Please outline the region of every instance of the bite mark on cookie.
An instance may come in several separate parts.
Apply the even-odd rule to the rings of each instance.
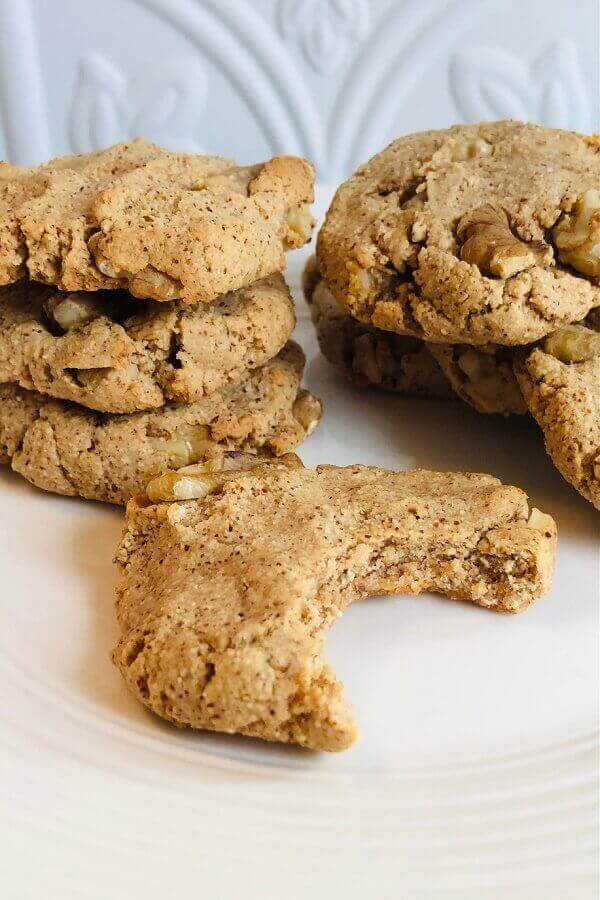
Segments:
[[[376,594],[434,591],[505,612],[518,612],[549,589],[556,545],[556,528],[552,518],[530,508],[524,493],[489,476],[416,471],[398,473],[364,466],[304,468],[294,455],[241,471],[191,474],[187,485],[179,475],[150,487],[151,497],[136,498],[127,508],[125,531],[116,558],[120,573],[115,606],[123,634],[112,656],[132,693],[155,713],[176,724],[294,743],[313,749],[337,751],[348,748],[357,736],[357,725],[339,682],[324,656],[325,633],[351,602]],[[152,503],[153,497],[168,498],[174,502]],[[179,501],[178,490],[195,499]]]

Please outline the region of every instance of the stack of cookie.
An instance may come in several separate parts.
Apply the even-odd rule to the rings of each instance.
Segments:
[[[43,490],[120,503],[143,490],[149,478],[164,470],[195,466],[210,470],[224,467],[240,453],[280,455],[294,448],[320,419],[320,401],[299,388],[305,361],[301,349],[289,340],[295,321],[293,301],[282,275],[285,249],[302,246],[310,237],[313,172],[309,164],[296,157],[276,157],[263,164],[244,168],[225,158],[173,153],[137,139],[93,154],[57,159],[36,169],[0,167],[0,307],[0,459]]]
[[[499,122],[421,133],[397,140],[363,166],[338,189],[318,238],[317,259],[306,268],[304,286],[323,354],[360,386],[374,385],[404,393],[443,397],[455,394],[482,413],[533,414],[543,430],[549,454],[565,478],[600,508],[600,328],[598,311],[600,295],[600,139],[516,122]]]

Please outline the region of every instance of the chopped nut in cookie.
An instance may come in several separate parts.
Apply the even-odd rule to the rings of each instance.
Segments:
[[[559,260],[590,277],[600,277],[600,190],[590,189],[578,198],[572,211],[563,216],[553,230],[554,241],[558,250]]]
[[[486,204],[466,214],[459,221],[457,228],[457,237],[464,242],[460,251],[461,259],[477,266],[483,273],[505,279],[533,266],[547,264],[552,258],[551,248],[542,241],[528,243],[519,239],[511,230],[508,216],[502,207]]]
[[[584,362],[600,356],[600,332],[591,329],[579,324],[574,324],[565,327],[547,337],[543,343],[544,350],[562,362],[568,364]]]
[[[235,452],[224,453],[218,458],[213,458],[205,463],[186,466],[174,471],[165,472],[150,481],[146,489],[147,498],[153,502],[170,502],[195,499],[200,499],[217,490],[223,485],[231,473],[247,471],[275,459],[269,454]],[[277,464],[291,467],[302,467],[302,462],[296,454],[290,453],[277,458]]]
[[[308,437],[313,432],[322,417],[323,411],[323,407],[321,401],[308,391],[300,391],[297,399],[292,408],[292,413],[294,417],[300,424]]]
[[[179,468],[184,467],[196,462],[212,453],[222,453],[216,442],[212,439],[209,426],[202,425],[184,425],[177,428],[173,434],[167,438],[150,436],[149,441],[154,448],[167,455],[170,465]]]
[[[223,296],[210,305],[185,306],[179,303],[157,303],[135,300],[126,291],[64,292],[26,280],[0,289],[0,380],[104,412],[126,414],[161,407],[170,401],[193,403],[239,380],[247,372],[271,360],[282,348],[295,326],[294,302],[282,275],[277,274]]]
[[[157,410],[132,414],[107,414],[100,416],[93,411],[8,384],[0,391],[0,448],[10,448],[10,466],[38,488],[57,493],[114,503],[126,503],[128,499],[145,491],[147,483],[161,472],[197,464],[203,472],[220,471],[261,454],[270,458],[293,451],[315,426],[321,415],[321,403],[313,395],[300,389],[304,357],[299,347],[291,342],[272,360],[244,375],[239,381],[216,393],[192,404],[169,404]],[[19,417],[18,439],[15,439],[15,409],[19,406],[26,414]]]
[[[285,215],[286,234],[285,239],[285,249],[292,249],[302,246],[309,241],[316,221],[312,215],[308,203],[297,207],[292,207]]]
[[[70,293],[63,294],[58,292],[50,295],[44,304],[44,310],[49,320],[55,324],[64,332],[68,331],[86,324],[107,313],[110,308],[109,304],[96,294]]]
[[[479,346],[523,346],[535,343],[567,323],[583,320],[600,302],[600,242],[596,210],[600,197],[600,155],[595,141],[581,134],[514,121],[502,121],[430,130],[400,137],[358,168],[337,190],[317,239],[318,271],[340,305],[360,322],[433,343]]]

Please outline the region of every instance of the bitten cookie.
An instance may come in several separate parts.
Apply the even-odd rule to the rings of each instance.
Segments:
[[[195,501],[152,504],[148,498],[135,498],[127,507],[125,529],[115,558],[121,575],[116,594],[116,612],[123,634],[112,655],[132,693],[155,713],[176,724],[299,744],[316,750],[344,750],[356,739],[357,727],[342,687],[324,656],[324,633],[351,602],[377,594],[433,591],[503,611],[518,612],[550,588],[557,532],[552,518],[530,507],[525,493],[486,475],[418,471],[394,472],[363,466],[306,468],[293,456],[246,471],[197,475]]]
[[[304,294],[310,309],[312,319],[321,351],[325,357],[342,374],[359,387],[371,386],[412,396],[452,399],[455,395],[440,368],[421,340],[407,336],[402,336],[380,330],[357,321],[345,312],[318,275],[312,257],[305,270],[303,280]]]
[[[600,323],[595,316],[590,316],[586,324],[567,326],[549,337],[539,346],[516,359],[515,372],[527,405],[543,431],[547,451],[561,474],[588,500],[600,509]]]
[[[205,462],[210,468],[222,466],[227,454],[241,452],[281,455],[296,447],[314,428],[321,416],[321,404],[314,396],[299,389],[305,358],[297,344],[289,343],[275,359],[246,375],[233,385],[191,405],[168,405],[157,411],[124,415],[98,414],[63,401],[52,400],[12,385],[0,385],[0,459],[11,462],[12,468],[40,488],[57,493],[116,503],[125,503],[131,496],[144,490],[147,481],[165,469],[178,469],[192,463]]]
[[[288,339],[295,325],[294,305],[282,275],[276,274],[232,293],[226,294],[210,305],[185,306],[178,302],[160,304],[135,301],[119,292],[66,293],[25,280],[0,289],[0,382],[13,382],[25,388],[105,412],[124,413],[159,407],[169,401],[191,403],[220,389],[275,356]]]
[[[420,133],[399,139],[369,161],[338,189],[318,238],[317,255],[320,272],[337,299],[355,318],[381,328],[438,343],[522,345],[538,340],[563,325],[583,318],[591,308],[600,305],[600,215],[600,139],[516,122],[496,122]]]
[[[313,199],[314,171],[308,162],[296,157],[276,157],[259,165],[242,167],[225,158],[170,152],[138,139],[85,156],[54,160],[36,170],[5,170],[0,180],[0,283],[8,283],[28,272],[31,278],[70,291],[125,288],[136,297],[165,301],[178,299],[187,304],[213,301],[216,297],[284,269],[284,248],[300,246],[309,239],[313,222],[307,206]]]

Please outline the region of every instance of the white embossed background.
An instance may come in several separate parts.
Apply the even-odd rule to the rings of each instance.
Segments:
[[[173,146],[225,153],[247,162],[280,151],[300,152],[315,160],[322,181],[336,182],[397,134],[462,121],[514,117],[585,131],[600,130],[599,69],[599,2],[591,0],[202,0],[0,0],[0,155],[16,163],[30,163],[70,151],[82,152],[137,134]]]

